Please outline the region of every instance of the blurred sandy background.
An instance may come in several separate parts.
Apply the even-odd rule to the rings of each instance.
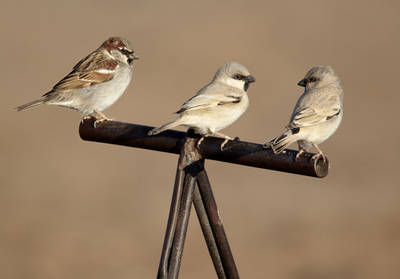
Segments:
[[[310,67],[316,64],[330,64],[342,79],[345,95],[344,121],[335,135],[321,146],[331,160],[330,174],[324,180],[208,161],[207,167],[241,278],[345,279],[350,278],[400,278],[400,241],[399,132],[399,93],[400,6],[398,1],[187,1],[25,1],[11,4],[5,0],[0,11],[2,87],[0,116],[2,120],[0,143],[0,277],[4,279],[155,278],[165,229],[175,172],[177,156],[137,149],[85,142],[78,135],[79,113],[62,108],[42,107],[18,113],[11,108],[38,97],[46,92],[69,71],[74,64],[112,35],[127,36],[143,59],[137,61],[133,81],[125,95],[105,114],[118,120],[155,126],[173,118],[172,112],[211,79],[218,67],[230,60],[236,60],[247,66],[258,81],[249,90],[251,105],[245,115],[225,132],[248,141],[263,143],[281,132],[302,89],[295,85]],[[192,214],[181,270],[181,278],[216,278],[196,217]]]

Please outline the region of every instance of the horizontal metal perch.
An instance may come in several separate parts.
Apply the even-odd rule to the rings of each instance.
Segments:
[[[297,151],[287,149],[284,153],[276,154],[269,148],[267,149],[263,148],[261,144],[241,141],[233,141],[226,144],[223,151],[220,150],[220,146],[224,139],[213,137],[207,137],[201,144],[199,149],[206,159],[209,159],[254,167],[279,171],[322,178],[328,175],[329,161],[324,162],[322,157],[312,158],[314,154],[310,153],[304,153],[296,160]],[[127,123],[112,121],[105,121],[100,123],[94,128],[94,118],[84,119],[79,128],[80,135],[83,140],[113,144],[141,148],[171,153],[180,154],[181,147],[186,136],[185,132],[173,130],[168,130],[156,136],[148,136],[147,134],[153,127]]]

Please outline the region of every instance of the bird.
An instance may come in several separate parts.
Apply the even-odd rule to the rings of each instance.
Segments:
[[[295,106],[288,125],[282,135],[280,135],[264,145],[265,149],[271,147],[274,153],[279,153],[292,143],[297,142],[299,150],[296,156],[296,160],[303,153],[311,150],[313,146],[318,152],[313,158],[320,156],[326,161],[326,156],[321,150],[318,145],[326,140],[338,129],[343,117],[343,99],[344,93],[340,81],[340,79],[330,66],[322,66],[318,65],[311,68],[307,73],[303,79],[298,82],[299,86],[305,87],[304,93],[300,97]]]
[[[79,111],[83,116],[82,120],[92,116],[96,117],[95,125],[100,122],[110,120],[101,112],[118,100],[124,92],[131,81],[133,70],[133,61],[140,58],[133,49],[130,42],[127,39],[119,37],[111,37],[104,41],[99,47],[77,63],[73,68],[71,72],[58,82],[54,86],[51,90],[38,99],[15,108],[18,111],[44,104],[65,107]]]
[[[250,83],[255,82],[255,78],[250,73],[246,67],[235,61],[232,61],[219,68],[210,83],[199,90],[195,95],[185,102],[177,112],[178,115],[176,119],[157,128],[151,129],[147,135],[156,135],[168,129],[179,126],[185,126],[193,129],[195,133],[202,135],[196,145],[199,147],[204,138],[212,135],[222,137],[225,139],[219,148],[222,150],[227,142],[235,139],[218,132],[227,127],[237,120],[247,109],[249,105],[249,99],[247,93]]]

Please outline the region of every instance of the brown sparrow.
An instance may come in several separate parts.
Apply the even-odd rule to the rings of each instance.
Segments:
[[[219,136],[226,139],[221,145],[221,150],[228,141],[234,139],[230,137],[218,132],[227,127],[237,120],[247,109],[249,105],[249,100],[247,92],[250,83],[254,82],[255,78],[251,76],[247,68],[237,62],[232,61],[222,66],[216,73],[212,81],[207,85],[198,91],[198,93],[183,104],[177,113],[178,117],[173,121],[165,124],[160,127],[152,129],[148,134],[155,135],[160,133],[165,130],[178,126],[186,126],[194,129],[194,131],[202,136],[197,144],[199,146],[203,139],[211,135]]]
[[[117,101],[124,92],[129,84],[132,76],[133,68],[133,61],[139,58],[132,48],[130,43],[126,39],[118,37],[112,37],[107,40],[97,49],[76,64],[71,72],[54,86],[51,91],[45,94],[39,99],[17,107],[17,111],[43,104],[60,106],[70,108],[78,111],[84,115],[84,118],[91,115],[99,117],[97,123],[109,119],[101,112]]]

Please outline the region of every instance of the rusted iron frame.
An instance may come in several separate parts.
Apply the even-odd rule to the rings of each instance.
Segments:
[[[226,236],[204,165],[204,159],[208,158],[221,161],[317,177],[324,177],[328,174],[329,161],[324,162],[321,158],[313,158],[313,154],[307,153],[296,159],[297,151],[289,150],[282,154],[275,155],[270,149],[264,149],[261,145],[247,142],[235,141],[221,153],[219,149],[223,139],[210,137],[203,141],[200,151],[196,146],[197,136],[191,130],[187,133],[169,130],[158,136],[148,137],[147,132],[153,127],[110,121],[104,122],[94,129],[94,119],[86,119],[80,126],[81,139],[101,142],[155,150],[180,154],[169,216],[157,278],[168,279],[174,279],[178,277],[190,213],[191,205],[193,203],[215,268],[219,279],[232,278],[240,278]]]

